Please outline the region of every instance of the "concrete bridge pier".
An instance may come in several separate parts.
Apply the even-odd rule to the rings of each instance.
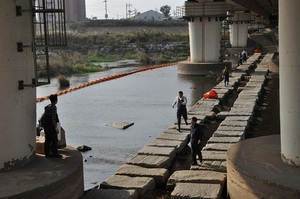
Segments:
[[[300,31],[299,22],[300,18],[300,14],[298,9],[300,5],[300,1],[294,0],[287,1],[279,0],[279,46],[280,54],[279,52],[280,68],[280,97],[281,139],[281,157],[284,162],[294,166],[300,166],[300,131],[299,133],[300,125],[299,121],[300,119],[300,110],[299,106],[300,94],[300,85],[298,81],[300,73],[299,52],[300,41],[299,37]]]
[[[32,31],[31,27],[32,15],[30,12],[23,12],[21,16],[16,16],[16,6],[20,6],[24,9],[29,7],[29,1],[12,1],[6,0],[1,2],[0,11],[0,29],[2,30],[0,34],[1,41],[0,52],[0,89],[2,93],[0,100],[0,107],[1,111],[0,120],[0,138],[1,142],[0,147],[0,171],[9,171],[16,168],[22,167],[32,161],[35,155],[35,138],[36,114],[36,104],[35,100],[36,94],[36,88],[30,86],[20,89],[18,85],[20,81],[26,84],[31,84],[34,77],[33,56],[33,52],[30,45],[32,44]],[[21,43],[25,46],[30,46],[21,48]]]
[[[245,13],[236,12],[232,17],[228,17],[228,20],[230,24],[230,39],[231,47],[234,48],[242,47],[247,47],[248,31],[248,26],[251,20],[251,12]]]
[[[178,74],[187,75],[205,75],[210,74],[210,71],[214,72],[221,72],[225,64],[230,66],[230,63],[219,62],[220,53],[221,29],[221,22],[227,17],[227,12],[230,8],[228,4],[221,2],[196,2],[186,1],[184,7],[185,5],[185,11],[184,18],[189,21],[190,49],[190,56],[189,60],[178,63]]]

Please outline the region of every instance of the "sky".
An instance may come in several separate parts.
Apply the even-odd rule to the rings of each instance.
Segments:
[[[105,19],[105,15],[106,11],[105,6],[105,1],[106,1],[107,9],[108,19],[119,19],[126,18],[126,7],[128,11],[129,10],[133,10],[132,11],[136,9],[136,11],[142,13],[149,10],[154,10],[159,11],[161,6],[167,5],[171,7],[171,13],[170,11],[171,16],[173,16],[175,11],[176,11],[176,7],[180,6],[179,7],[184,5],[185,0],[89,0],[85,0],[86,4],[86,17],[89,18],[97,17],[99,19]]]

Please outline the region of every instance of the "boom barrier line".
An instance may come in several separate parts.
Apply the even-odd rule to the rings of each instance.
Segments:
[[[96,84],[114,79],[115,79],[129,75],[149,70],[151,70],[164,67],[176,65],[179,62],[171,62],[173,63],[169,63],[151,66],[142,68],[127,72],[109,76],[105,77],[95,80],[79,85],[71,88],[56,92],[55,94],[59,96],[65,94],[90,86]],[[45,100],[49,99],[50,95],[39,98],[36,98],[36,102],[42,102]]]

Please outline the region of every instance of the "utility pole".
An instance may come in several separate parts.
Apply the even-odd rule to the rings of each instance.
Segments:
[[[130,17],[129,18],[131,17],[131,12],[132,12],[130,8],[130,6],[131,6],[133,5],[129,3],[127,4],[126,2],[126,18]],[[128,8],[128,9],[127,10],[127,8]]]
[[[107,0],[104,0],[105,6],[105,19],[109,18],[108,17],[107,10]]]

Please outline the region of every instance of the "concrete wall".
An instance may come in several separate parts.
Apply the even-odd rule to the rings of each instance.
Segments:
[[[31,45],[32,41],[32,32],[31,28],[32,14],[24,11],[21,16],[16,16],[16,5],[22,6],[23,10],[29,9],[29,1],[15,0],[16,1],[6,0],[2,0],[0,8],[0,43],[0,89],[1,93],[0,104],[0,108],[1,112],[0,117],[0,171],[13,169],[24,165],[28,163],[35,153],[35,136],[36,114],[36,104],[35,100],[36,96],[36,89],[31,87],[25,87],[23,91],[18,89],[18,81],[23,80],[25,84],[31,84],[34,77],[33,54],[31,46],[27,47],[24,47],[23,52],[17,52],[17,42],[23,42],[24,45]]]

